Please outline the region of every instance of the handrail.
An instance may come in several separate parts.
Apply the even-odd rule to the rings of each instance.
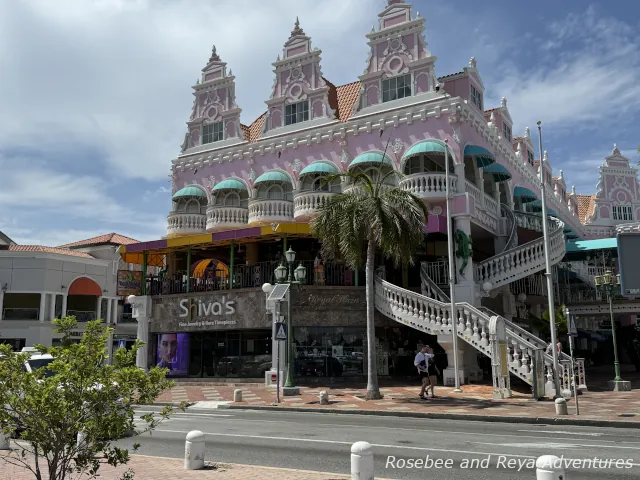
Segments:
[[[511,227],[511,231],[509,235],[508,239],[501,253],[503,253],[511,248],[513,248],[512,244],[516,239],[517,225],[514,212],[505,204],[502,203],[500,204],[503,216],[510,220]]]
[[[446,302],[450,301],[450,297],[434,282],[428,274],[425,263],[426,262],[422,262],[420,268],[421,280],[428,285],[428,287],[432,289],[437,296],[438,296],[440,301]]]

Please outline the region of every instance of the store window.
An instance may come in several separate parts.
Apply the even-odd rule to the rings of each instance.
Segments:
[[[12,338],[0,338],[0,344],[7,345],[11,345],[13,351],[20,352],[26,345],[26,339],[24,338],[10,339]]]
[[[366,329],[354,327],[294,327],[294,335],[296,359],[295,364],[295,372],[297,376],[328,376],[332,377],[353,376],[364,376],[364,360],[366,336]]]

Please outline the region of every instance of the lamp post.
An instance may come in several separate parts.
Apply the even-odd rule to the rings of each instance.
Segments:
[[[290,247],[285,253],[285,257],[288,264],[288,268],[281,264],[274,270],[275,279],[277,283],[293,285],[301,285],[305,283],[306,275],[306,269],[301,262],[297,268],[293,269],[296,253]],[[293,359],[294,355],[292,337],[293,333],[292,324],[291,304],[292,300],[291,295],[291,287],[287,303],[287,323],[288,327],[287,338],[287,375],[284,387],[287,389],[295,389],[293,366]]]
[[[615,377],[609,384],[613,391],[623,391],[630,390],[630,382],[623,380],[620,375],[620,369],[618,357],[616,333],[616,329],[613,312],[613,294],[618,291],[620,284],[620,279],[619,275],[614,275],[610,269],[607,269],[603,275],[596,275],[594,278],[596,286],[606,293],[608,295],[610,319],[612,331],[612,336],[614,351],[614,359]]]
[[[545,182],[544,153],[542,146],[542,134],[541,121],[537,122],[539,137],[540,163],[540,180],[542,219],[544,246],[545,267],[546,265],[545,273],[547,284],[547,292],[551,334],[552,352],[555,393],[556,398],[561,398],[561,393],[559,375],[559,367],[557,346],[557,336],[556,327],[554,298],[553,294],[554,290],[551,268],[549,249],[550,245],[547,221],[547,210],[546,205]]]

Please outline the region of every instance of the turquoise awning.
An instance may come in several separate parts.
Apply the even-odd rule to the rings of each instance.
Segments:
[[[193,186],[188,186],[179,190],[173,195],[173,199],[189,197],[193,197],[206,198],[207,196],[205,192],[200,188]]]
[[[475,157],[478,168],[483,168],[495,163],[495,157],[488,150],[483,147],[478,146],[474,145],[467,145],[464,150],[464,156],[470,156]]]
[[[528,202],[526,205],[527,209],[537,212],[541,212],[542,208],[542,204],[541,200],[535,200],[531,202]],[[553,209],[547,208],[547,214],[552,215],[556,215],[556,213]]]
[[[527,188],[519,186],[514,187],[514,198],[521,198],[523,203],[532,202],[536,200],[538,196],[532,191]]]
[[[445,146],[438,142],[430,140],[426,140],[418,143],[409,148],[409,149],[403,156],[403,160],[416,155],[426,153],[434,153],[445,154]],[[449,152],[449,153],[451,157],[451,152]]]
[[[270,171],[261,175],[255,180],[254,185],[262,182],[273,181],[292,183],[290,177],[286,174],[282,172],[278,171]]]
[[[570,241],[566,242],[566,253],[590,251],[593,250],[598,250],[617,249],[617,238],[613,237],[615,238],[611,238],[588,240],[578,240]]]
[[[483,172],[492,174],[495,182],[502,182],[508,180],[512,178],[511,174],[506,167],[498,163],[493,163],[483,169]]]
[[[214,191],[218,190],[227,189],[248,190],[245,184],[239,180],[235,179],[226,179],[215,185],[212,190]]]
[[[393,163],[389,157],[380,152],[367,152],[358,156],[350,163],[349,168],[359,164],[382,163],[389,166],[393,166]]]
[[[320,174],[334,174],[339,173],[338,168],[334,165],[329,163],[323,162],[315,162],[305,167],[300,173],[300,176],[313,173]]]

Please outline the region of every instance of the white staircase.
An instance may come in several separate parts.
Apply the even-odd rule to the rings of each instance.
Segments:
[[[490,282],[494,289],[503,286],[530,275],[545,268],[544,247],[544,241],[542,237],[507,250],[486,260],[475,264],[475,281],[480,284]],[[565,254],[564,223],[554,217],[548,217],[548,223],[550,250],[550,260],[552,265],[561,261]],[[513,212],[517,225],[536,231],[542,231],[542,219],[540,215],[531,214],[520,212]]]

